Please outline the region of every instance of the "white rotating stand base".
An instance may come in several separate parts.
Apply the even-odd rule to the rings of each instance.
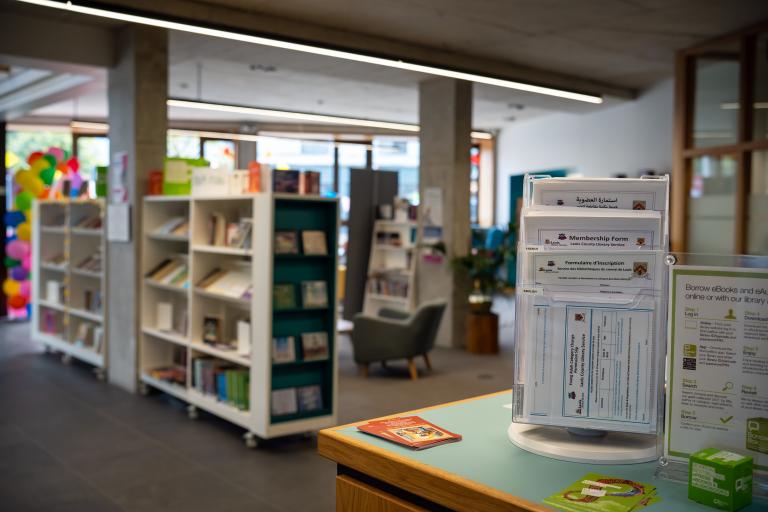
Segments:
[[[649,462],[657,459],[657,437],[653,435],[612,432],[597,436],[572,435],[566,428],[517,423],[512,422],[508,429],[508,438],[521,449],[543,456],[564,461],[598,464],[628,464]]]

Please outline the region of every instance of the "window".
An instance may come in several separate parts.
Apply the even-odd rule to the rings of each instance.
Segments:
[[[338,193],[340,205],[340,215],[343,220],[347,220],[349,215],[350,201],[350,182],[352,169],[363,169],[366,167],[367,155],[367,148],[365,144],[346,144],[342,143],[338,145],[338,158],[339,174]]]
[[[80,135],[75,137],[76,149],[76,153],[80,166],[80,172],[83,178],[87,180],[92,180],[96,178],[96,166],[109,166],[109,139],[105,136],[86,136]]]
[[[200,138],[196,136],[186,135],[167,135],[167,148],[166,152],[168,157],[194,158],[195,159],[201,157]]]
[[[7,162],[11,163],[10,169],[14,171],[26,165],[26,159],[32,152],[39,151],[45,151],[50,147],[58,147],[70,153],[72,152],[72,138],[71,134],[68,130],[56,131],[32,130],[25,130],[21,131],[8,131],[6,137]]]
[[[203,158],[210,163],[211,168],[226,170],[234,170],[236,167],[236,143],[231,140],[207,139],[202,141],[203,147]]]
[[[334,190],[334,160],[333,141],[304,141],[296,139],[280,138],[263,138],[257,144],[257,160],[261,163],[272,165],[276,169],[286,170],[288,169],[317,171],[321,173],[321,194],[332,194]]]
[[[398,171],[398,196],[407,198],[413,204],[417,204],[419,200],[419,156],[420,146],[418,138],[412,137],[408,138],[385,136],[373,137],[372,166],[374,170]]]

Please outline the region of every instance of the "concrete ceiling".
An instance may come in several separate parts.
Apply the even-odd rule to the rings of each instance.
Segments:
[[[198,0],[197,3],[231,7],[259,14],[270,15],[482,58],[489,58],[638,89],[642,89],[671,74],[674,51],[706,39],[732,31],[768,18],[768,0],[513,0],[354,0],[294,0],[281,2],[272,0]]]

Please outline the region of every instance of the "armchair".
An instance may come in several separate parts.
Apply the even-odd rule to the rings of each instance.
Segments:
[[[355,316],[351,338],[353,346],[354,358],[364,376],[368,375],[368,365],[373,362],[381,362],[384,366],[388,360],[399,359],[408,359],[410,378],[415,380],[419,375],[413,358],[423,356],[427,369],[431,369],[428,353],[433,347],[446,304],[443,299],[424,303],[412,314],[385,308],[379,311],[379,316],[359,314]]]

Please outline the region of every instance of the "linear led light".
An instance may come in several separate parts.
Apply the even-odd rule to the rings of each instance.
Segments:
[[[463,80],[495,86],[590,103],[599,104],[603,102],[602,96],[581,93],[498,78],[408,62],[398,59],[371,56],[352,52],[327,48],[301,43],[292,42],[212,28],[98,8],[76,5],[72,1],[63,2],[48,0],[17,0],[26,3],[100,17],[225,39],[273,47],[353,61],[360,62],[432,75]]]
[[[79,121],[71,121],[70,126],[71,130],[79,130],[102,131],[107,132],[110,126],[106,123],[93,122]]]
[[[735,102],[725,102],[720,105],[720,108],[724,110],[739,110],[739,103]],[[752,105],[754,109],[768,109],[768,102],[756,102]]]

